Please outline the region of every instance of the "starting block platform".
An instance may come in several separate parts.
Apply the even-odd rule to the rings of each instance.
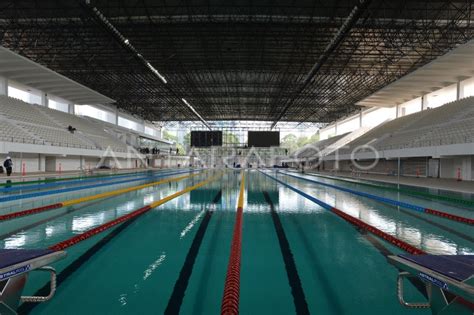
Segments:
[[[34,249],[30,250],[20,249],[0,249],[0,314],[15,314],[20,301],[27,302],[43,302],[51,299],[54,295],[56,287],[56,274],[55,270],[47,265],[66,256],[65,251],[55,251],[48,249]],[[51,285],[51,289],[48,296],[21,296],[24,287],[29,273],[36,270],[49,272],[51,276],[50,281]]]
[[[401,255],[388,257],[389,262],[401,270],[398,276],[397,285],[398,297],[401,304],[409,308],[431,308],[434,315],[463,314],[473,314],[474,308],[474,255],[412,255],[405,254]],[[428,298],[428,302],[417,303],[405,302],[403,294],[403,288],[404,278],[416,277],[421,280],[425,285]]]

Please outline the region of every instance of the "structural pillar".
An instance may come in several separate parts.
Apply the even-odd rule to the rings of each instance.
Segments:
[[[118,127],[119,122],[118,124],[119,118],[119,114],[117,106],[115,106],[115,126],[116,124]]]
[[[396,118],[399,118],[400,112],[399,114],[400,108],[399,104],[397,104],[396,107]]]
[[[73,104],[68,104],[68,113],[74,115],[75,113],[75,105]]]
[[[427,102],[426,95],[423,95],[421,98],[421,111],[425,110],[427,107]]]
[[[337,137],[338,133],[337,135],[338,124],[336,120],[335,125],[335,134]]]
[[[361,108],[359,115],[359,127],[362,128],[363,124],[363,111]]]
[[[44,155],[40,154],[38,154],[38,171],[40,172],[44,172],[46,169],[46,159]]]
[[[48,98],[47,93],[42,92],[41,95],[40,105],[47,107],[49,107],[49,102]]]
[[[3,95],[8,96],[8,79],[0,76],[0,95]]]
[[[462,87],[461,81],[458,81],[456,85],[456,100],[460,100],[461,99],[464,97]]]

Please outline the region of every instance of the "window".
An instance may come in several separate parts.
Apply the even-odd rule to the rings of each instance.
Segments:
[[[408,101],[399,105],[399,117],[400,117],[411,114],[417,112],[419,112],[421,109],[421,97],[418,97],[418,98]]]
[[[326,129],[322,130],[321,129],[320,136],[320,140],[324,140],[329,138],[335,136],[335,127],[333,126]]]
[[[474,96],[474,77],[469,79],[468,79],[461,82],[461,90],[462,88],[461,94],[463,98],[467,97]]]
[[[138,131],[142,131],[142,128],[139,127],[142,127],[138,123],[120,116],[118,118],[118,125],[126,128]]]
[[[11,86],[8,86],[8,96],[12,97],[13,98],[19,99],[25,102],[30,102],[28,93],[25,91],[15,88]]]
[[[115,114],[107,111],[102,110],[90,105],[75,105],[75,113],[78,115],[91,117],[100,120],[111,123],[115,123]]]
[[[41,104],[41,97],[39,91],[35,92],[25,87],[25,88],[16,85],[16,84],[13,86],[9,85],[8,88],[8,96],[14,98],[19,99],[25,102],[32,104]]]
[[[396,115],[396,108],[391,107],[393,108],[378,108],[374,110],[364,113],[363,112],[362,125],[365,126],[374,127],[388,120],[394,119]]]
[[[457,96],[457,89],[456,84],[454,84],[436,91],[428,94],[424,97],[426,97],[426,105],[425,109],[428,108],[435,108],[443,105],[447,103],[455,101]]]
[[[337,129],[337,135],[345,134],[346,133],[351,132],[358,129],[359,127],[359,115],[356,116],[338,124]]]
[[[48,102],[48,106],[49,108],[57,110],[68,113],[69,111],[69,105],[66,103],[61,102],[53,100],[54,99],[49,99]]]
[[[159,137],[160,133],[156,128],[145,126],[144,129],[144,133],[145,133],[152,136]]]

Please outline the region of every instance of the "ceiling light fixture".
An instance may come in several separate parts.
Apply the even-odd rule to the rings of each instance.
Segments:
[[[181,97],[182,102],[197,116],[206,127],[210,130],[212,130],[210,126],[204,118],[195,110],[193,106],[188,103],[186,99],[182,98]]]

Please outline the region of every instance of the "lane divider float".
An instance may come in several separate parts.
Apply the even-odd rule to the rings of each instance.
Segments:
[[[83,197],[52,204],[43,206],[20,211],[0,215],[0,221],[10,220],[51,210],[86,202],[118,195],[154,186],[159,185],[164,183],[173,182],[188,178],[198,175],[202,173],[198,173],[179,177],[166,179],[150,183],[132,187],[102,193],[90,196]],[[159,176],[160,177],[169,176],[183,173],[185,172],[179,172],[177,173],[171,173]]]
[[[359,180],[355,180],[344,176],[330,176],[313,173],[306,173],[314,176],[319,177],[346,182],[369,187],[379,189],[397,192],[417,197],[423,197],[432,199],[436,199],[444,201],[466,205],[474,206],[474,200],[469,200],[452,197],[442,195],[438,195],[427,193],[421,191],[411,190],[401,188],[384,186],[379,185]],[[383,182],[386,184],[394,185],[393,183]]]
[[[52,250],[57,251],[63,250],[87,239],[111,228],[119,224],[141,215],[147,212],[152,209],[157,207],[173,199],[191,191],[201,187],[213,181],[223,174],[218,174],[209,178],[194,185],[172,194],[168,196],[136,210],[99,226],[83,233],[72,237],[68,239],[55,244],[47,248]]]
[[[23,191],[28,190],[43,189],[61,186],[66,185],[72,185],[76,184],[76,185],[94,182],[105,181],[111,181],[116,179],[133,177],[142,176],[147,173],[141,174],[127,174],[129,175],[122,174],[113,177],[111,176],[107,177],[95,178],[86,178],[67,181],[55,182],[39,184],[29,185],[16,186],[12,187],[6,187],[0,188],[0,191],[3,192],[8,193],[16,191]],[[154,175],[159,173],[152,174],[151,172],[148,176]]]
[[[277,172],[279,173],[288,176],[307,181],[313,183],[332,188],[349,193],[360,196],[368,198],[376,201],[395,206],[399,206],[408,209],[437,216],[454,221],[464,223],[470,225],[474,225],[474,219],[472,219],[452,214],[445,212],[407,203],[379,196],[342,187],[298,176],[284,172]]]
[[[416,255],[427,254],[424,251],[410,244],[376,228],[366,223],[361,220],[350,215],[320,200],[290,185],[280,180],[279,179],[264,172],[259,171],[268,177],[272,179],[286,187],[301,195],[325,209],[330,211],[334,213],[348,222],[373,234],[381,238],[395,246],[411,254],[418,254]]]
[[[144,180],[148,180],[154,178],[162,177],[164,173],[159,173],[159,175],[149,176],[145,176],[137,178],[111,182],[87,185],[74,187],[65,188],[53,190],[19,194],[8,196],[0,197],[0,202],[4,202],[24,199],[37,197],[57,194],[70,192],[82,190],[107,186],[120,184],[127,183]],[[179,173],[190,172],[189,171],[183,171]]]
[[[241,178],[240,189],[237,207],[236,218],[234,226],[231,248],[227,271],[224,290],[221,307],[221,315],[232,315],[239,314],[240,284],[241,254],[242,232],[243,206],[244,201],[245,179],[245,175],[243,171],[241,171]]]
[[[107,173],[107,174],[90,175],[84,176],[65,177],[57,178],[46,178],[41,180],[21,181],[8,182],[0,183],[0,187],[3,186],[28,185],[31,184],[43,183],[46,183],[60,181],[64,181],[80,179],[98,178],[103,177],[108,177],[126,175],[131,175],[133,174],[140,175],[140,173],[145,173],[151,171],[149,170],[145,170],[147,171],[127,172],[112,174]]]

